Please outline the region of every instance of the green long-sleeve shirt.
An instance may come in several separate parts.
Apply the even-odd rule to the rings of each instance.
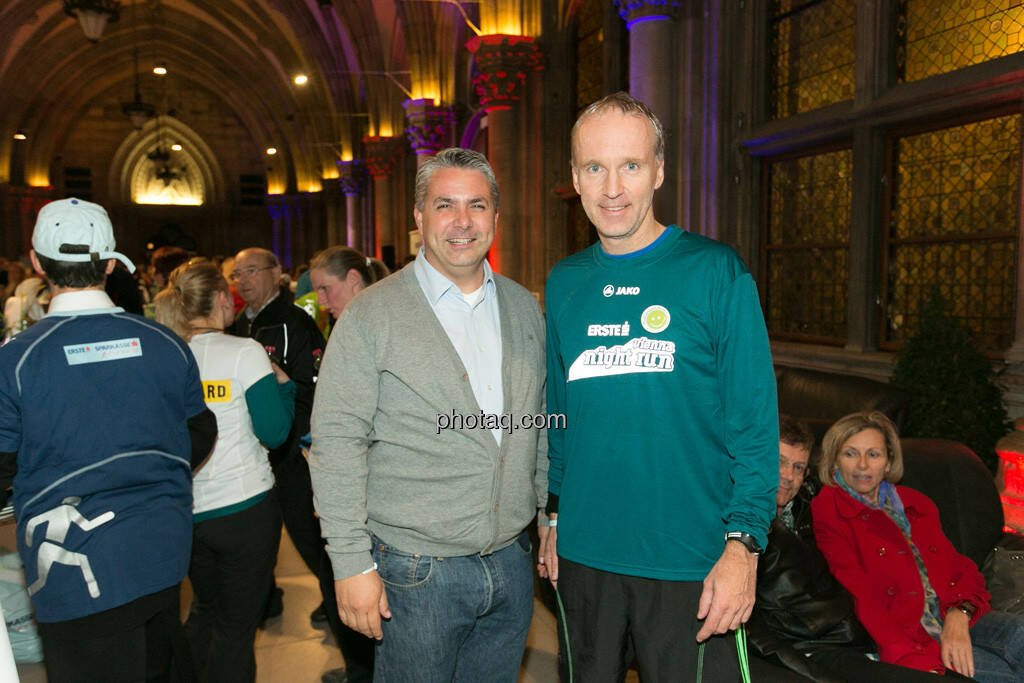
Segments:
[[[566,414],[566,429],[549,428],[549,490],[559,500],[558,553],[569,560],[610,572],[668,580],[702,580],[723,551],[725,531],[746,531],[764,545],[777,490],[778,433],[776,388],[765,326],[754,282],[738,255],[729,247],[670,225],[652,246],[625,256],[609,256],[597,244],[557,264],[546,285],[548,412]]]

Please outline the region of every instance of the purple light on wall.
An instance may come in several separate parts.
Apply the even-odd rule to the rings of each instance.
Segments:
[[[283,214],[280,207],[275,204],[267,204],[266,207],[271,218],[272,246],[271,250],[275,255],[279,255],[280,235],[280,226],[279,221]]]
[[[633,26],[645,22],[659,20],[670,20],[671,18],[666,15],[649,15],[636,18],[627,22],[626,25],[627,30],[631,30]]]
[[[480,129],[483,122],[487,114],[486,110],[478,110],[467,124],[460,141],[460,146],[467,149],[471,149],[477,133]]]

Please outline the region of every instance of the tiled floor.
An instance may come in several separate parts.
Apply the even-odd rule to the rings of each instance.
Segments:
[[[257,634],[256,645],[257,683],[318,683],[323,672],[344,665],[329,631],[311,628],[309,614],[320,603],[317,581],[306,569],[286,534],[282,538],[282,545],[276,570],[278,584],[284,591],[284,614],[270,621]],[[557,683],[556,654],[557,650],[556,619],[540,601],[535,600],[535,610],[526,652],[518,683]],[[18,666],[21,683],[45,683],[46,677],[42,664],[23,664]],[[0,546],[13,547],[13,527],[0,528]],[[187,607],[191,592],[186,584],[183,591],[183,609]]]

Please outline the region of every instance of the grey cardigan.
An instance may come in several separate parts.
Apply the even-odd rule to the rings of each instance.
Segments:
[[[372,567],[370,532],[404,552],[438,556],[484,555],[509,545],[535,517],[546,501],[548,460],[545,430],[519,428],[503,435],[500,449],[489,429],[436,431],[437,415],[455,412],[465,415],[481,413],[462,362],[425,297],[411,266],[364,290],[348,304],[328,342],[317,385],[313,409],[310,466],[316,506],[336,579],[346,578]],[[516,424],[521,416],[544,413],[546,376],[543,318],[534,296],[514,282],[495,273],[501,332],[504,409]]]

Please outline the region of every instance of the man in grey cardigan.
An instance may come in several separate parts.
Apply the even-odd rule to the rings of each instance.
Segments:
[[[485,258],[495,236],[499,193],[492,169],[480,153],[453,147],[426,161],[417,172],[414,215],[424,249],[411,266],[361,292],[347,306],[331,336],[321,367],[313,413],[310,465],[317,507],[334,571],[340,616],[347,625],[378,640],[374,673],[375,681],[516,681],[532,615],[531,545],[525,530],[545,504],[547,464],[545,432],[531,418],[544,413],[545,371],[543,320],[535,298],[521,286],[492,272]]]

